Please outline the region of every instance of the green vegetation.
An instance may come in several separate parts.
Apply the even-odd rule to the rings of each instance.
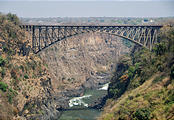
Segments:
[[[1,57],[3,56],[0,56],[0,66],[4,66],[6,62],[6,60]]]
[[[15,14],[8,13],[7,16],[7,20],[10,22],[14,23],[15,25],[19,25],[20,23],[19,19],[18,18]]]
[[[12,14],[8,13],[10,14],[4,15],[0,14],[0,28],[1,32],[0,34],[0,38],[2,38],[3,42],[3,52],[7,53],[9,55],[14,55],[16,52],[17,48],[19,48],[24,41],[23,41],[25,36],[24,32],[20,29],[19,24],[19,20],[17,16],[13,14]]]
[[[150,109],[144,108],[139,108],[141,109],[137,109],[133,114],[133,118],[136,120],[150,120],[151,116],[150,118],[150,113],[152,113],[148,110]]]
[[[5,72],[5,68],[4,67],[0,67],[1,78],[2,77],[3,79],[6,73]]]
[[[28,75],[26,73],[24,76],[25,79],[29,79]]]
[[[14,119],[15,116],[19,115],[19,111],[23,116],[22,110],[26,102],[35,101],[36,98],[37,102],[32,103],[34,106],[39,103],[40,105],[42,101],[37,99],[36,95],[37,96],[41,95],[40,92],[38,93],[34,91],[43,91],[42,96],[39,98],[44,98],[44,92],[45,94],[43,87],[39,85],[41,81],[41,79],[43,83],[47,78],[47,72],[46,68],[43,63],[38,57],[31,54],[27,57],[21,55],[16,53],[20,53],[21,48],[24,43],[26,44],[26,47],[29,46],[31,41],[28,41],[24,38],[26,38],[27,32],[23,31],[19,26],[20,22],[17,16],[13,14],[10,14],[4,15],[0,13],[0,106],[2,106],[0,110],[0,119],[4,120],[9,119],[9,120]],[[28,113],[28,114],[41,113],[41,108],[36,108],[38,109],[32,109]]]
[[[0,90],[4,91],[2,92],[8,92],[6,93],[8,98],[9,103],[13,103],[12,102],[13,97],[18,93],[11,88],[8,89],[8,85],[6,83],[2,82],[0,82]]]
[[[8,91],[7,95],[8,99],[8,102],[12,104],[13,99],[15,96],[15,95],[19,94],[11,88],[9,88]]]
[[[1,91],[6,92],[8,87],[8,85],[6,83],[2,82],[0,82],[0,90],[3,90]]]
[[[118,64],[117,68],[111,80],[108,91],[110,100],[107,101],[113,104],[109,108],[109,103],[107,103],[106,109],[111,109],[110,112],[104,114],[102,119],[107,120],[127,120],[131,119],[136,120],[152,120],[150,119],[160,120],[165,119],[170,120],[174,119],[173,113],[174,109],[174,50],[174,27],[164,27],[161,31],[160,37],[158,38],[162,41],[160,43],[156,44],[151,52],[145,49],[139,48],[129,55],[123,57]]]

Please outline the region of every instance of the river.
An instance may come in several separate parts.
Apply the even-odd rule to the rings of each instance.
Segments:
[[[69,110],[64,111],[59,119],[60,120],[95,120],[100,116],[101,112],[101,110],[100,109],[96,109],[88,108],[88,104],[89,106],[92,102],[93,103],[99,98],[103,95],[107,93],[107,91],[109,83],[102,85],[101,88],[97,89],[92,89],[92,90],[90,89],[86,90],[83,96],[79,97],[75,97],[69,100]]]

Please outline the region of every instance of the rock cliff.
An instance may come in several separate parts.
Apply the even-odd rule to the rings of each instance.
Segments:
[[[43,51],[39,53],[40,58],[47,64],[52,81],[52,86],[55,93],[55,104],[57,110],[68,107],[68,101],[69,97],[79,96],[83,95],[85,89],[92,89],[97,88],[101,85],[105,83],[109,82],[111,73],[117,62],[118,58],[122,55],[129,52],[129,48],[124,45],[121,38],[114,36],[106,34],[92,33],[86,33],[88,34],[83,34],[63,40],[51,46]]]

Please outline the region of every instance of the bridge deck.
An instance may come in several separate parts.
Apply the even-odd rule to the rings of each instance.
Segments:
[[[163,25],[20,25],[23,26],[27,26],[42,27],[163,27]]]

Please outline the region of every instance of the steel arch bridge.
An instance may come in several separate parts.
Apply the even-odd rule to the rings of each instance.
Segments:
[[[106,33],[118,36],[126,39],[133,42],[134,43],[151,50],[154,44],[158,42],[157,37],[158,33],[160,28],[164,26],[160,25],[122,25],[110,26],[90,25],[82,26],[60,25],[62,26],[54,25],[21,25],[20,27],[28,32],[29,32],[29,34],[32,38],[32,46],[33,52],[37,54],[39,52],[57,42],[65,39],[72,36],[78,35],[83,33],[94,32]]]

